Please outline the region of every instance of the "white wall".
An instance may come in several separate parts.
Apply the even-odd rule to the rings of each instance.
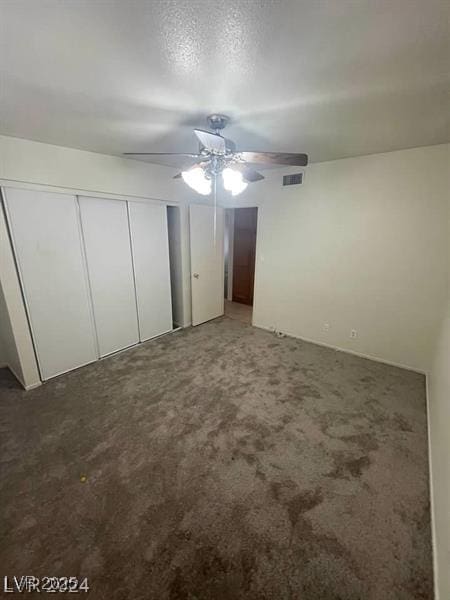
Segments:
[[[0,179],[70,188],[90,192],[99,192],[156,199],[168,202],[179,202],[188,201],[191,197],[189,189],[182,181],[173,179],[176,170],[170,168],[129,159],[89,152],[0,135]]]
[[[281,175],[287,171],[265,171],[266,181],[249,186],[240,205],[259,205],[254,317],[254,325],[284,332],[422,371],[428,370],[446,291],[446,208],[448,185],[446,177],[449,145],[442,145],[309,165],[306,169],[304,184],[298,187],[281,188]],[[357,329],[357,339],[350,339],[350,329]],[[324,323],[329,323],[329,330],[324,332]]]
[[[448,289],[447,304],[445,308],[437,341],[431,369],[428,379],[428,399],[431,467],[432,499],[435,556],[436,584],[439,600],[445,600],[450,598],[450,438],[449,434],[450,414],[450,242],[447,247],[448,269],[448,276],[447,281]],[[449,202],[449,218],[448,239],[450,240],[450,199]]]

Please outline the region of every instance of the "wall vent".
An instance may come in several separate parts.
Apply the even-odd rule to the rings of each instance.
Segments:
[[[303,174],[304,173],[297,173],[293,174],[285,175],[283,177],[283,186],[297,185],[302,184]]]

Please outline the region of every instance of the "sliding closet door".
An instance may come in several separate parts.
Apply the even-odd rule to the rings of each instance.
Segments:
[[[89,276],[100,356],[104,356],[139,342],[136,302],[133,273],[127,210],[126,201],[81,197],[79,199]]]
[[[97,354],[88,291],[88,285],[83,258],[77,205],[75,196],[62,194],[7,188],[5,194],[10,226],[41,375],[44,380],[96,360]]]
[[[167,209],[165,205],[155,205],[146,203],[130,202],[129,207],[130,227],[134,262],[140,338],[143,341],[172,330],[172,314],[167,220]]]

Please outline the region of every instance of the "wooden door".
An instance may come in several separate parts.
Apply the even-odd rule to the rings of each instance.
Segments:
[[[233,256],[233,290],[232,301],[249,305],[253,305],[256,246],[257,216],[257,208],[236,208],[234,216],[234,233]]]

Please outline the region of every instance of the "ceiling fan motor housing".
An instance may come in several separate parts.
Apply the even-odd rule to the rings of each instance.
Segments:
[[[222,130],[228,123],[230,119],[226,116],[222,114],[212,114],[207,117],[207,121],[210,128],[210,129],[218,131],[218,130]]]

